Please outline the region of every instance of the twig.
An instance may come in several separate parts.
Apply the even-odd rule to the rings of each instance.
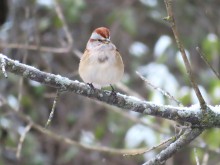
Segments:
[[[165,91],[162,89],[158,87],[157,87],[154,85],[144,77],[138,72],[136,72],[137,74],[145,83],[153,88],[162,94],[167,97],[171,100],[172,100],[177,103],[177,105],[181,106],[182,107],[183,107],[182,103],[176,99],[174,99],[176,98],[169,93],[170,92]]]
[[[0,42],[0,47],[5,48],[23,49],[32,50],[45,52],[49,52],[53,53],[62,54],[62,55],[69,52],[69,48],[68,47],[60,48],[51,47],[41,46],[40,47],[37,45],[29,45],[14,43],[8,43]]]
[[[168,147],[163,150],[155,157],[143,164],[144,165],[157,165],[162,164],[168,159],[172,156],[179,150],[183,148],[189,143],[192,141],[203,132],[203,129],[200,129],[197,128],[193,129],[187,129],[175,142],[171,143]]]
[[[194,152],[196,163],[196,165],[200,165],[198,156],[197,151],[196,147],[195,149],[194,147]]]
[[[19,80],[18,95],[18,102],[17,111],[19,111],[21,104],[22,97],[23,93],[23,86],[24,78],[22,77],[21,76]],[[22,63],[26,63],[28,55],[28,50],[25,50],[22,61]],[[28,19],[30,14],[30,10],[27,6],[25,9],[25,16],[27,22]],[[29,42],[28,35],[30,33],[26,32],[28,33],[25,33],[25,37],[26,43],[25,43],[28,47]]]
[[[203,157],[202,165],[208,165],[209,154],[206,152]]]
[[[23,86],[24,78],[22,77],[21,76],[19,80],[18,95],[18,101],[19,105],[17,106],[17,110],[20,110],[20,106],[22,98],[23,92]],[[26,63],[27,57],[28,54],[26,53],[23,57],[23,58],[22,62],[25,63]]]
[[[1,60],[1,69],[4,76],[6,79],[8,77],[5,69],[5,64],[6,66],[5,59],[3,57]]]
[[[20,157],[22,146],[27,133],[28,133],[32,126],[32,124],[28,124],[23,131],[19,140],[18,146],[16,152],[16,158],[19,159]]]
[[[180,51],[185,65],[186,69],[188,75],[193,88],[195,92],[200,103],[201,108],[204,113],[206,109],[206,104],[204,99],[199,89],[197,84],[194,79],[194,75],[193,75],[190,63],[186,55],[184,47],[182,43],[179,38],[179,36],[175,22],[172,6],[172,0],[164,0],[166,7],[168,15],[168,17],[164,18],[166,20],[170,22],[171,26],[171,28],[173,32],[175,39],[175,40]]]
[[[202,59],[210,68],[218,79],[220,80],[220,75],[212,66],[205,57],[204,53],[201,51],[199,47],[196,47],[196,49],[198,53]]]
[[[55,109],[57,102],[57,101],[59,97],[60,92],[61,91],[57,90],[55,98],[53,104],[50,114],[45,126],[47,128],[51,122],[52,119],[54,115]]]
[[[55,10],[60,20],[62,21],[63,29],[66,35],[68,43],[68,45],[67,49],[70,51],[72,49],[73,43],[73,39],[69,30],[66,22],[62,11],[61,10],[60,6],[58,2],[58,0],[54,0],[54,5],[55,3],[54,7],[55,5]]]
[[[147,149],[139,150],[140,151],[136,150],[138,151],[133,153],[127,154],[122,155],[124,156],[134,156],[146,153],[159,148],[165,144],[175,139],[175,137],[170,137],[169,139],[165,140],[159,144],[152,147],[146,150]]]

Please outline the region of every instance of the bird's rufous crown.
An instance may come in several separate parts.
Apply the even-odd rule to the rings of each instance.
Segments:
[[[101,27],[97,28],[93,31],[105,38],[109,38],[110,36],[110,32],[108,28],[104,27]]]

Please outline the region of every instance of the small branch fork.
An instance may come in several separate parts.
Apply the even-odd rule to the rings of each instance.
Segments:
[[[166,7],[166,8],[168,15],[165,19],[165,20],[169,21],[175,38],[175,40],[180,51],[185,65],[186,69],[188,75],[193,88],[195,92],[200,103],[201,108],[204,113],[205,113],[206,108],[206,104],[204,99],[200,91],[196,82],[195,83],[194,75],[193,75],[190,63],[186,55],[186,53],[183,45],[179,38],[179,36],[175,22],[172,6],[172,0],[164,0]]]
[[[202,110],[202,114],[207,114],[207,106],[204,99],[203,98],[196,82],[195,82],[190,63],[186,55],[184,47],[179,38],[179,36],[175,23],[172,6],[172,0],[164,0],[166,7],[168,15],[165,19],[169,21],[175,38],[175,40],[180,51],[190,80],[193,88],[195,92],[200,103],[200,106]],[[186,128],[184,133],[182,129],[181,132],[183,132],[183,134],[179,136],[177,140],[170,144],[167,148],[163,150],[155,157],[143,164],[144,165],[156,165],[165,163],[166,160],[172,156],[180,149],[192,141],[203,132],[203,129],[196,128],[190,129],[192,128]],[[198,165],[198,160],[197,163]]]

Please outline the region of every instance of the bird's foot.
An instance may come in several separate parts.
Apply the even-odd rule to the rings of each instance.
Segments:
[[[117,93],[116,93],[114,88],[110,83],[110,86],[112,90],[111,91],[111,95],[115,96],[116,98]]]
[[[92,90],[95,91],[95,88],[92,83],[87,83]]]
[[[111,90],[112,88],[111,95],[113,98],[113,102],[117,102],[118,101],[117,94],[115,91],[115,90],[111,84],[110,83]]]

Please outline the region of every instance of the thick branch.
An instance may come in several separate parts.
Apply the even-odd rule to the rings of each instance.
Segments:
[[[169,119],[176,121],[189,122],[195,127],[220,127],[220,114],[215,111],[211,111],[212,106],[207,106],[207,113],[205,114],[201,113],[199,106],[193,106],[188,108],[186,107],[177,107],[169,106],[154,104],[155,103],[140,100],[134,97],[123,95],[119,93],[115,96],[108,91],[104,91],[96,89],[97,90],[91,90],[89,86],[83,83],[77,81],[73,81],[65,77],[59,75],[55,75],[50,73],[43,72],[31,66],[26,65],[10,59],[0,53],[0,61],[5,60],[5,67],[6,71],[9,71],[13,73],[24,77],[38,82],[61,90],[62,91],[71,91],[77,94],[84,96],[104,102],[118,107],[124,109],[135,111],[140,113],[164,118]],[[215,107],[216,110],[220,107]]]
[[[189,143],[192,141],[204,131],[201,129],[195,128],[197,129],[187,129],[184,133],[184,134],[179,137],[176,141],[170,144],[167,148],[162,151],[154,158],[143,164],[144,165],[158,165],[162,164],[168,159],[172,156],[179,150],[184,147]]]

